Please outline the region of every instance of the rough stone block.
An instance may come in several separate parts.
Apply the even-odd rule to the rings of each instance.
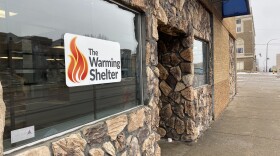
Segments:
[[[155,9],[159,9],[157,8],[161,5],[160,4],[159,0],[154,0],[154,5]]]
[[[175,53],[172,53],[170,57],[171,61],[171,65],[173,66],[177,66],[181,61],[177,56]]]
[[[184,50],[180,53],[180,55],[184,60],[189,62],[193,62],[193,53],[192,48],[188,48]]]
[[[193,83],[194,75],[190,74],[182,76],[182,79],[184,83],[186,86],[187,87],[189,87],[193,85]]]
[[[180,135],[175,131],[177,130],[173,129],[171,131],[167,133],[167,137],[172,138],[177,141],[181,140],[180,139]]]
[[[172,75],[170,74],[166,80],[167,84],[173,89],[175,89],[177,82],[176,78]]]
[[[147,8],[146,3],[146,1],[144,0],[132,0],[131,3],[132,5],[140,8],[144,10]]]
[[[180,67],[182,72],[185,73],[194,74],[194,65],[192,63],[182,62],[184,63],[180,63]]]
[[[183,5],[184,6],[186,0],[178,0],[176,4],[178,4],[176,6],[179,10],[180,11],[184,10],[183,9]]]
[[[163,80],[160,84],[160,88],[164,95],[167,96],[169,95],[172,90],[172,88],[164,81]]]
[[[195,120],[196,110],[195,109],[195,105],[192,103],[194,102],[188,101],[185,100],[184,102],[185,112],[191,119]]]
[[[140,145],[139,147],[138,139],[135,137],[129,136],[127,140],[128,151],[128,155],[131,156],[141,156]]]
[[[105,142],[102,146],[105,150],[107,154],[109,154],[111,156],[115,156],[116,154],[115,148],[114,147],[111,142]]]
[[[182,45],[186,48],[191,48],[193,46],[193,42],[194,38],[191,34],[191,36],[189,36],[183,39],[182,41]]]
[[[174,67],[170,68],[170,72],[174,77],[177,81],[180,81],[182,77],[182,73],[179,66]]]
[[[141,128],[138,133],[137,136],[139,143],[140,144],[142,144],[145,139],[150,135],[150,130],[147,128]]]
[[[81,134],[71,134],[71,135],[65,138],[64,138],[52,143],[52,147],[54,156],[64,156],[71,155],[80,156],[84,156],[84,151],[87,143],[86,142],[80,135]]]
[[[172,115],[172,109],[170,104],[169,104],[165,106],[161,109],[160,114],[163,119],[169,119]]]
[[[160,22],[164,24],[165,26],[168,22],[168,19],[165,11],[160,5],[156,11],[156,15],[158,16],[156,16]]]
[[[94,148],[90,150],[89,153],[90,156],[104,156],[104,151],[100,148]]]
[[[177,82],[176,86],[174,91],[177,92],[182,90],[186,88],[187,87],[183,84],[185,83],[179,82]]]
[[[3,100],[3,92],[1,82],[0,83],[0,155],[3,155],[3,136],[5,124],[5,116],[6,108],[5,104]]]
[[[166,135],[166,130],[163,128],[159,127],[157,131],[160,136],[163,137]]]
[[[181,91],[182,96],[187,100],[192,101],[193,101],[194,98],[193,93],[193,88],[191,87],[189,87]]]
[[[176,117],[173,117],[169,118],[166,122],[166,126],[170,127],[171,128],[175,128],[175,125]]]
[[[131,132],[136,130],[142,127],[143,127],[145,119],[145,114],[144,109],[140,109],[140,110],[135,111],[137,112],[133,112],[129,115],[128,119],[129,123],[128,121],[128,127],[127,125],[128,132]]]
[[[157,20],[153,15],[152,20],[152,37],[157,41],[159,38],[158,31],[157,27],[158,29],[158,24]]]
[[[195,122],[191,119],[189,118],[185,120],[185,124],[186,134],[196,135],[196,131]]]
[[[166,65],[170,65],[171,63],[171,59],[170,56],[172,55],[168,53],[161,56],[163,57],[161,59],[163,64]]]
[[[181,118],[181,119],[185,117],[184,111],[184,107],[182,105],[178,104],[174,106],[173,105],[173,110],[174,114],[175,114]]]
[[[147,75],[148,83],[152,83],[153,81],[156,77],[154,73],[150,67],[147,67],[146,70]]]
[[[178,135],[179,134],[183,134],[185,131],[185,126],[184,121],[180,120],[182,119],[176,118],[175,125],[175,129]]]
[[[151,58],[151,46],[149,42],[147,42],[146,47],[146,63],[148,66],[151,62],[150,60]]]
[[[147,154],[148,155],[154,155],[155,148],[154,147],[155,139],[155,135],[154,133],[150,135],[143,143],[142,148],[142,152]]]
[[[166,70],[164,66],[163,66],[159,63],[157,67],[158,67],[159,71],[159,78],[163,80],[166,80],[169,74],[167,70]]]
[[[124,150],[126,146],[126,137],[124,133],[123,132],[121,133],[117,136],[117,138],[115,142],[115,147],[117,152],[120,152]]]
[[[170,98],[174,101],[179,104],[181,100],[181,96],[179,92],[171,92],[169,95]]]
[[[118,116],[112,119],[107,120],[106,122],[108,130],[108,133],[107,133],[110,137],[112,141],[116,139],[119,133],[123,131],[123,130],[126,126],[128,122],[127,116],[125,115],[122,115]]]
[[[46,146],[43,146],[35,148],[31,149],[27,149],[29,150],[22,153],[15,155],[16,156],[51,156],[51,154],[49,148]]]
[[[95,144],[99,144],[103,142],[107,133],[107,128],[104,122],[100,123],[99,123],[93,126],[86,128],[82,131],[83,134],[85,139],[86,139],[88,144],[91,145]]]
[[[161,156],[161,149],[159,145],[157,143],[155,146],[155,154],[153,155],[157,156]]]
[[[188,134],[183,134],[181,137],[181,141],[190,142],[195,140],[197,138],[195,136]]]
[[[178,53],[180,50],[181,49],[179,40],[178,39],[174,39],[176,40],[173,40],[171,51],[174,53]]]
[[[168,52],[165,44],[163,41],[159,40],[158,43],[158,53],[160,54],[164,54]]]
[[[160,72],[158,68],[159,67],[154,67],[154,70],[153,70],[156,76],[159,77],[160,76]]]

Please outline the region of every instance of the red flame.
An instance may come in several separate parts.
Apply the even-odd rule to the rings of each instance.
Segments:
[[[73,55],[69,55],[70,59],[70,63],[68,67],[68,77],[72,82],[77,83],[80,81],[85,79],[88,73],[88,64],[84,55],[81,53],[76,44],[76,41],[77,37],[75,37],[71,40],[70,45],[70,50],[72,54]]]

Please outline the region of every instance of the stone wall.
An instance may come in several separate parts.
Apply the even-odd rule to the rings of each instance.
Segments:
[[[3,155],[3,137],[5,122],[5,114],[6,108],[5,104],[3,100],[3,92],[1,82],[0,83],[0,155]]]
[[[89,155],[92,156],[102,156],[107,155],[116,156],[128,156],[153,155],[160,156],[160,149],[157,142],[160,138],[160,136],[152,131],[151,123],[152,121],[152,111],[147,107],[142,106],[141,108],[133,110],[121,115],[116,116],[89,126],[86,126],[77,131],[62,137],[54,139],[49,141],[43,145],[37,147],[23,152],[10,154],[12,155],[21,156],[39,155],[42,156],[51,156],[49,155],[60,156],[72,155],[79,156]]]
[[[229,60],[230,58],[229,70],[230,68],[229,72],[230,92],[230,99],[232,100],[236,93],[236,79],[237,81],[236,76],[236,61],[235,44],[234,39],[230,37],[229,43],[230,47],[229,50],[230,56]]]
[[[192,141],[198,138],[201,133],[199,133],[207,128],[212,120],[212,101],[211,88],[212,82],[211,82],[213,71],[211,67],[212,59],[211,36],[210,15],[201,4],[196,1],[186,1],[185,5],[184,5],[186,17],[187,23],[189,23],[187,32],[184,34],[173,33],[172,29],[168,29],[170,31],[165,31],[166,29],[162,29],[161,24],[159,27],[158,54],[159,60],[158,68],[160,72],[159,80],[161,93],[160,101],[161,99],[160,114],[161,119],[160,122],[160,126],[158,129],[158,133],[163,137],[173,138],[175,140],[188,141]],[[208,53],[209,55],[209,84],[195,89],[193,87],[194,68],[193,63],[193,44],[194,38],[199,38],[208,41],[209,49]],[[164,4],[168,5],[168,1]]]
[[[238,61],[244,61],[244,70],[241,71],[253,72],[256,71],[256,63],[254,58],[255,56],[255,33],[253,21],[253,17],[251,16],[245,16],[242,18],[242,31],[241,33],[237,33],[237,38],[240,38],[244,40],[244,56],[248,56],[240,59],[238,57]]]
[[[248,17],[250,18],[246,18],[242,20],[242,31],[241,33],[237,33],[237,38],[239,38],[243,39],[245,43],[244,46],[244,54],[245,56],[249,56],[253,55],[254,57],[255,51],[255,45],[254,47],[255,41],[255,34],[253,26],[253,22],[252,17]]]

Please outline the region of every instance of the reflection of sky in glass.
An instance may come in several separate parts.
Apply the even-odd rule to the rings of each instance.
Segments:
[[[193,53],[194,55],[194,64],[202,63],[203,61],[203,45],[201,41],[195,40],[194,41]]]
[[[135,38],[134,22],[135,14],[125,10],[118,8],[118,6],[101,0],[71,0],[70,4],[68,0],[49,0],[45,1],[33,0],[26,0],[22,1],[12,0],[4,0],[0,2],[0,10],[17,14],[13,16],[8,16],[0,18],[0,32],[4,32],[6,33],[10,32],[18,36],[37,36],[50,38],[54,41],[62,38],[64,33],[70,33],[82,35],[97,36],[103,35],[109,40],[115,41],[120,43],[122,49],[131,49],[134,53],[138,43]]]
[[[198,87],[203,85],[206,84],[205,66],[203,65],[206,63],[202,61],[204,61],[203,50],[205,50],[203,46],[204,46],[202,41],[196,40],[194,40],[194,46],[193,50],[194,58],[194,87]]]

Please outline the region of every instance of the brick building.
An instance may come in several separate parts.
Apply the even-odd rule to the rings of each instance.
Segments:
[[[236,42],[237,58],[237,71],[244,71],[253,72],[257,70],[256,67],[255,45],[255,36],[254,19],[252,14],[250,15],[236,17],[236,32],[237,38]]]
[[[0,89],[0,154],[21,156],[38,155],[46,156],[55,155],[116,155],[120,156],[149,155],[160,155],[160,148],[157,142],[162,138],[172,138],[179,141],[195,141],[208,128],[213,120],[219,117],[236,93],[236,63],[235,50],[236,30],[234,18],[223,18],[221,1],[216,2],[205,0],[182,0],[172,1],[154,0],[122,0],[110,1],[100,0],[78,1],[45,1],[44,3],[33,0],[25,2],[13,2],[6,0],[2,2],[7,8],[2,9],[9,10],[0,21],[5,26],[0,28],[0,80],[2,85]],[[78,51],[82,47],[79,39],[81,35],[102,39],[102,43],[119,42],[121,59],[123,65],[121,69],[122,78],[120,82],[86,86],[70,87],[66,86],[65,82],[70,70],[65,64],[67,57],[75,57],[63,55],[67,48],[63,37],[65,33],[77,34],[77,45],[70,51]],[[75,66],[74,71],[79,74],[84,68]],[[82,76],[74,75],[74,79],[78,79]]]

